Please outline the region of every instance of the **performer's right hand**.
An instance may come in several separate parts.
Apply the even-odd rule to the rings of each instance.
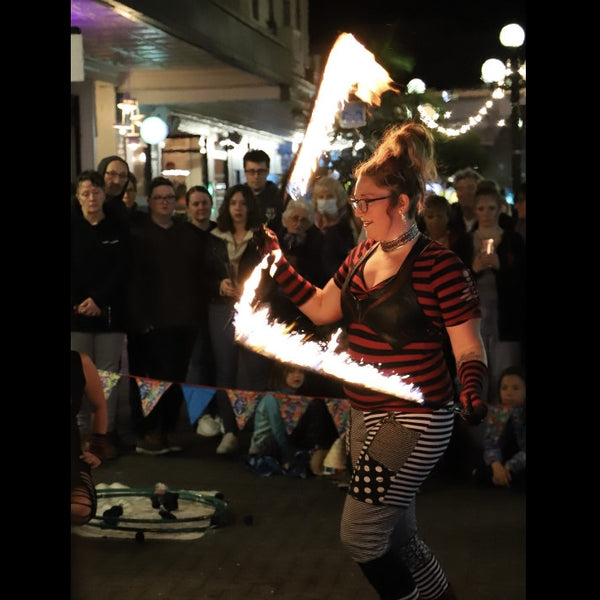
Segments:
[[[253,239],[261,256],[261,259],[268,255],[274,255],[277,251],[281,252],[279,242],[277,236],[274,231],[263,225],[255,231]]]

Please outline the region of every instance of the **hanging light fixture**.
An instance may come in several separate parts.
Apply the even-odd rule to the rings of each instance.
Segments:
[[[140,135],[139,131],[144,115],[140,114],[138,101],[134,99],[125,98],[118,102],[117,107],[120,111],[121,115],[121,120],[113,125],[122,137],[139,137]]]

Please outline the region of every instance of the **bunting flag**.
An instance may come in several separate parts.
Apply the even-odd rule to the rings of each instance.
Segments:
[[[101,381],[104,393],[105,398],[108,399],[112,390],[120,380],[121,376],[120,374],[102,370],[98,369],[98,371]]]
[[[160,381],[141,377],[135,377],[140,392],[142,412],[145,418],[154,408],[162,396],[172,384],[171,382]]]
[[[346,431],[350,408],[350,403],[348,399],[324,398],[325,402],[330,413],[333,419],[340,436]]]
[[[188,414],[190,424],[193,425],[204,411],[216,392],[216,389],[209,388],[186,385],[180,385],[185,398]]]
[[[287,395],[274,393],[273,396],[282,400],[279,404],[282,417],[285,423],[287,433],[290,435],[295,428],[299,420],[306,410],[309,400],[305,397],[297,395]]]
[[[272,392],[224,389],[231,404],[238,426],[242,430],[253,415],[257,404],[266,393],[270,393],[280,400],[280,409],[288,434],[292,432],[306,409],[309,402],[316,398],[297,395],[290,395]],[[105,393],[107,397],[123,375],[135,379],[140,391],[142,411],[145,418],[155,407],[162,396],[175,382],[164,381],[118,373],[99,371]],[[186,401],[189,420],[192,426],[203,413],[219,388],[189,384],[177,383],[181,388]],[[342,398],[323,398],[332,417],[340,436],[346,431],[350,405],[349,400]]]
[[[237,424],[240,430],[244,428],[249,419],[253,416],[255,407],[264,394],[260,392],[237,390],[227,390],[227,394],[235,416]]]

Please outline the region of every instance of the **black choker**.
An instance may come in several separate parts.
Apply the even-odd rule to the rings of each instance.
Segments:
[[[381,249],[385,252],[390,252],[402,246],[416,238],[420,233],[416,223],[413,223],[410,228],[399,236],[394,239],[390,241],[380,241]]]

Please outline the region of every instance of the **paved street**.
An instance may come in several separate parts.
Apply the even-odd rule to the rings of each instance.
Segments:
[[[216,456],[217,438],[208,439],[198,436],[182,418],[180,437],[184,445],[184,452],[155,457],[128,453],[96,470],[95,483],[119,483],[136,488],[153,488],[156,482],[164,482],[172,489],[221,491],[229,506],[230,523],[210,530],[199,540],[148,539],[136,544],[133,534],[127,539],[93,539],[71,534],[71,600],[377,600],[377,596],[345,552],[338,538],[339,521],[345,493],[331,476],[297,479],[281,476],[261,477],[246,466],[241,458],[249,444],[249,433],[242,432],[240,452],[233,456]],[[417,508],[421,535],[437,555],[453,584],[458,600],[525,600],[525,495],[505,490],[481,489],[440,469],[429,480],[419,494]]]

